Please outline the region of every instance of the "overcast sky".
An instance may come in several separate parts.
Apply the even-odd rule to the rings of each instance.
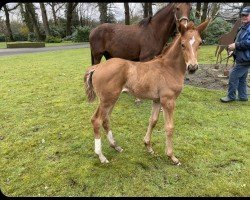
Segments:
[[[124,3],[113,3],[112,10],[114,14],[116,19],[119,21],[124,19]],[[141,4],[142,3],[129,3],[130,7],[133,11],[135,13],[141,12],[142,9]],[[18,10],[12,11],[10,14],[10,20],[20,20],[20,15],[19,8]],[[90,9],[93,9],[91,16],[92,20],[93,19],[99,20],[99,16],[100,14],[98,8],[94,8],[94,6]],[[41,21],[42,20],[41,16],[41,12],[40,8],[39,3],[34,3],[37,9],[36,11],[39,16],[39,20]],[[49,19],[53,18],[52,17],[52,12],[50,6],[48,6],[47,13]],[[66,17],[64,15],[64,8],[60,10],[58,14],[62,17]],[[16,4],[17,3],[7,3],[7,5],[9,8],[13,8]],[[0,11],[0,18],[5,19],[5,15],[3,11]],[[153,13],[155,13],[158,9],[156,6],[153,6]],[[85,5],[89,4],[86,1]]]

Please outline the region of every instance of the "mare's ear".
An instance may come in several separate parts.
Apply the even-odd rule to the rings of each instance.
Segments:
[[[187,27],[186,26],[180,23],[179,24],[179,30],[182,36],[183,34],[184,36],[185,31],[186,33]]]
[[[205,21],[199,25],[197,27],[198,32],[201,34],[201,33],[205,28],[206,30],[206,28],[210,22],[212,20],[209,19]]]

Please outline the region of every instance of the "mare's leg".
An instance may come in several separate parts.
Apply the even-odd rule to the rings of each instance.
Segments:
[[[175,99],[171,99],[163,98],[161,100],[161,104],[163,109],[165,120],[166,141],[166,153],[169,158],[174,162],[174,164],[180,165],[180,163],[178,159],[174,156],[173,149],[173,141],[172,141],[174,126],[173,120],[173,116],[175,105]]]
[[[153,102],[152,107],[151,116],[149,120],[149,124],[148,127],[147,132],[144,138],[144,143],[147,148],[148,152],[152,154],[154,154],[154,152],[152,148],[151,139],[151,137],[152,131],[156,124],[158,120],[159,116],[159,114],[161,106],[160,102]]]
[[[110,128],[109,117],[111,113],[114,106],[113,106],[111,107],[110,107],[107,115],[105,116],[104,117],[103,124],[102,124],[107,136],[109,142],[111,147],[115,149],[116,151],[121,152],[124,150],[119,146],[117,144],[113,136],[112,132]]]
[[[103,54],[102,52],[93,52],[93,64],[96,65],[94,64],[99,64],[101,61]]]

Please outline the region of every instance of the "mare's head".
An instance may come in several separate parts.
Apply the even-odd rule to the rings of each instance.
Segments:
[[[186,26],[187,26],[187,24],[189,20],[190,12],[192,8],[191,5],[191,3],[176,3],[174,6],[175,20],[176,18],[177,24],[182,24]]]
[[[186,70],[191,74],[195,72],[198,69],[197,54],[199,46],[202,44],[202,40],[200,35],[202,31],[206,28],[210,20],[207,20],[196,27],[192,21],[188,23],[187,27],[181,24],[180,25],[180,30],[181,38],[180,36],[181,47],[184,58],[186,65]]]

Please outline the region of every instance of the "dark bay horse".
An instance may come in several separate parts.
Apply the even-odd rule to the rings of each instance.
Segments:
[[[112,24],[108,23],[102,24],[97,27],[91,31],[89,38],[90,44],[92,65],[100,63],[103,54],[107,60],[111,58],[116,57],[134,61],[146,61],[151,60],[155,56],[160,54],[164,46],[168,40],[174,33],[179,23],[186,24],[188,23],[191,7],[191,3],[169,3],[168,5],[157,12],[153,17],[149,17],[144,19],[138,24],[132,25]]]
[[[90,102],[94,101],[96,94],[99,98],[99,104],[97,109],[91,119],[94,131],[95,145],[95,152],[99,157],[101,163],[107,163],[109,162],[102,152],[101,141],[100,127],[103,126],[111,147],[120,152],[123,150],[116,142],[110,127],[109,118],[113,108],[121,93],[123,87],[128,88],[129,92],[139,99],[150,99],[153,101],[152,110],[147,132],[144,138],[144,142],[149,153],[154,153],[151,142],[151,138],[152,130],[155,126],[159,116],[160,109],[162,106],[165,119],[166,141],[166,155],[176,164],[181,164],[175,156],[173,152],[173,144],[172,139],[174,126],[173,119],[175,104],[177,98],[181,92],[184,85],[184,79],[186,71],[193,73],[198,69],[197,54],[198,48],[202,42],[200,34],[208,25],[209,19],[196,27],[193,22],[189,22],[187,26],[180,24],[180,33],[174,39],[171,45],[164,49],[160,55],[149,61],[145,62],[136,62],[118,58],[113,58],[109,60],[90,67],[85,73],[84,78],[86,93],[87,97]]]

